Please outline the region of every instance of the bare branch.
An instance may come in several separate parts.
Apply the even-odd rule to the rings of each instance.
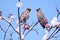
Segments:
[[[0,24],[1,31],[2,30],[4,32],[5,32],[1,26]]]
[[[14,40],[12,38],[12,33],[10,33],[11,38],[10,39],[10,40]]]
[[[51,37],[51,38],[55,36],[60,30],[60,27]]]
[[[22,40],[21,37],[21,32],[20,21],[20,11],[19,13],[20,9],[19,7],[18,10],[18,19],[19,23],[18,21],[19,32],[19,36],[20,40]],[[20,0],[17,1],[20,2]]]
[[[7,29],[6,30],[5,32],[4,29],[0,26],[1,29],[4,33],[4,40],[6,39],[6,34],[8,30],[10,25],[9,25]]]
[[[49,40],[54,33],[57,29],[56,28],[53,32],[52,34],[51,32],[51,34],[48,38],[47,40]]]
[[[28,33],[40,22],[36,22],[33,26],[25,35],[26,37]]]
[[[60,28],[56,28],[53,32],[49,37],[47,40],[48,40],[53,37],[56,35],[54,34],[57,34],[60,30]]]
[[[1,19],[5,21],[13,28],[13,30],[17,33],[18,33],[14,28],[10,22],[4,18]]]
[[[57,15],[57,19],[60,13],[57,7],[56,6],[56,10],[58,14]]]

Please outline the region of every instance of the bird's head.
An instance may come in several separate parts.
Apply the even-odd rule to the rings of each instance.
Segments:
[[[38,12],[36,13],[40,15],[44,13],[41,11],[41,8],[39,8],[35,10]]]
[[[31,10],[30,8],[27,8],[25,12],[27,12],[29,14]]]
[[[39,8],[35,10],[37,11],[37,12],[41,9]]]

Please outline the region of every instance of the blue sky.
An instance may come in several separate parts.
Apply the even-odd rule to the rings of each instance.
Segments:
[[[50,21],[53,17],[57,15],[56,9],[56,5],[60,11],[60,0],[21,0],[22,4],[22,7],[20,9],[20,14],[27,8],[31,8],[30,17],[28,21],[26,22],[29,23],[31,26],[32,22],[36,22],[37,20],[37,14],[36,10],[37,8],[41,8],[41,9],[43,12],[46,18],[48,19],[50,25]],[[0,9],[3,13],[3,17],[7,18],[7,17],[9,13],[13,13],[16,17],[16,18],[13,23],[14,28],[18,28],[17,27],[16,23],[17,19],[18,16],[17,15],[17,11],[16,2],[17,4],[18,0],[0,0]],[[42,40],[40,39],[44,36],[45,32],[44,33],[45,29],[42,28],[40,24],[39,24],[37,25],[36,25],[35,29],[37,29],[39,33],[37,36],[36,33],[33,31],[30,32],[25,38],[25,40]],[[0,21],[0,25],[2,25],[2,27],[5,31],[6,29],[6,28],[8,24],[7,25],[5,21]],[[3,40],[3,35],[4,35],[2,31],[0,29],[0,40]],[[16,40],[17,40],[17,33],[16,35],[14,31],[13,34],[13,39]],[[7,38],[8,36],[7,40],[9,40],[10,37],[8,33],[7,34]],[[11,27],[8,31],[9,31],[9,34],[12,30],[12,29]],[[58,21],[60,21],[60,17],[59,15]],[[53,40],[52,38],[51,40]]]

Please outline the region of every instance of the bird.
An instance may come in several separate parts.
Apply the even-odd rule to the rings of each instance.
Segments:
[[[37,16],[38,20],[43,28],[45,28],[45,25],[49,23],[48,22],[47,17],[46,19],[43,13],[39,7],[37,10],[36,8],[37,14]]]
[[[23,11],[20,17],[20,23],[26,23],[26,20],[29,19],[29,14],[31,10],[30,8],[27,8],[24,13]]]
[[[36,8],[37,14],[38,21],[43,20],[41,19],[45,18],[44,14],[43,13],[39,7],[37,10]]]

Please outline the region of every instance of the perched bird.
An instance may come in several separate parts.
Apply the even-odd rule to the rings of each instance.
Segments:
[[[48,22],[40,8],[38,8],[37,10],[36,8],[37,14],[37,16],[38,20],[43,28],[45,28],[45,25],[49,23]]]
[[[20,17],[20,21],[21,23],[25,23],[28,18],[29,18],[29,14],[31,10],[32,9],[28,8],[25,10],[26,11],[22,13]]]
[[[37,10],[36,8],[37,14],[38,21],[43,20],[41,19],[45,18],[44,14],[43,13],[39,7]]]

